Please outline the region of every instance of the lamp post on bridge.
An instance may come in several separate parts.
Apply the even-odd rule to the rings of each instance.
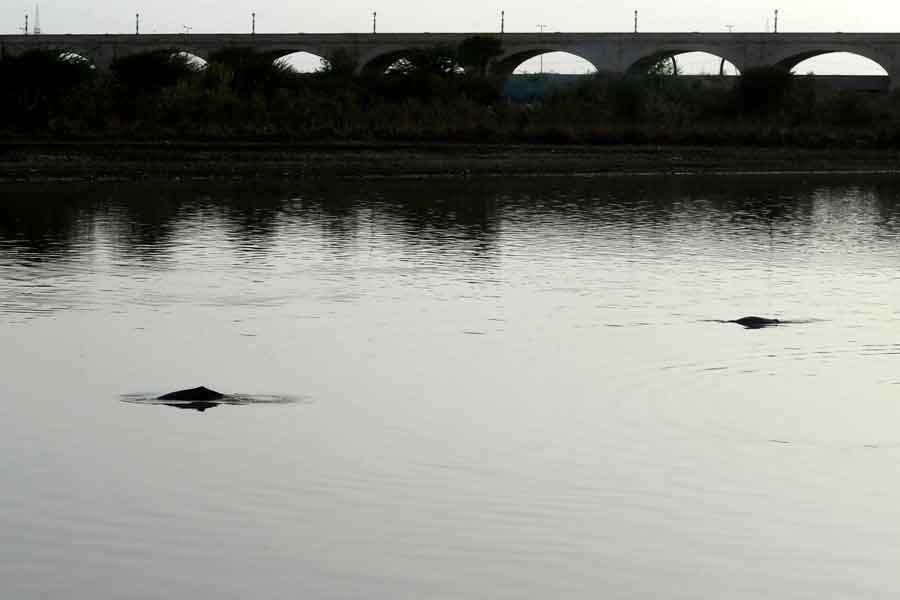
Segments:
[[[136,12],[135,17],[135,35],[139,35],[140,33],[140,14]]]
[[[257,13],[253,12],[251,14],[252,19],[251,28],[251,35],[255,35],[256,14]]]
[[[540,74],[544,74],[543,54],[541,54],[540,57]],[[545,24],[538,24],[537,27],[539,30],[542,35],[547,27],[549,27]]]
[[[775,9],[774,14],[774,33],[778,34],[778,29],[779,11],[778,9]]]
[[[634,34],[638,33],[638,10],[634,10]]]
[[[28,13],[25,13],[25,16],[24,27],[18,29],[24,33],[24,35],[28,35],[29,31],[29,17]]]
[[[373,23],[373,29],[372,33],[377,35],[377,12],[373,11],[372,15]]]
[[[503,34],[505,33],[505,10],[501,10],[501,20],[500,33]]]

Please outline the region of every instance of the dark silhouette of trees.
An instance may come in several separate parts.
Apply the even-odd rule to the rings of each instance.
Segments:
[[[188,55],[179,52],[175,49],[167,49],[133,54],[117,58],[112,63],[111,70],[116,80],[130,90],[137,92],[144,92],[161,89],[173,85],[186,76],[197,71],[199,67],[193,63]]]
[[[412,50],[389,67],[387,71],[389,75],[427,75],[444,77],[462,74],[463,69],[459,61],[456,48],[444,44],[426,48],[417,48]]]
[[[790,70],[783,67],[775,66],[773,67],[759,67],[746,69],[738,79],[735,89],[736,98],[741,111],[757,114],[771,114],[781,109],[790,95],[793,87],[794,77]]]
[[[269,53],[260,53],[251,48],[235,47],[210,54],[209,63],[225,66],[232,73],[231,84],[233,89],[241,96],[250,96],[256,93],[271,94],[276,90],[283,87],[290,87],[298,75],[285,61],[275,60],[275,56]]]
[[[359,63],[358,58],[345,49],[339,49],[327,58],[323,58],[320,72],[325,74],[342,77],[351,77],[357,70]]]
[[[456,47],[441,46],[413,51],[382,74],[358,74],[358,57],[344,53],[328,57],[319,73],[297,73],[273,55],[236,47],[213,55],[203,68],[175,49],[119,57],[108,72],[101,72],[83,58],[60,50],[0,56],[0,136],[45,138],[90,137],[125,139],[409,140],[532,141],[597,143],[786,144],[849,144],[861,146],[900,147],[900,94],[875,94],[833,90],[815,78],[795,76],[781,68],[747,69],[741,77],[709,78],[597,75],[540,82],[527,97],[500,93],[507,79],[490,76],[490,65],[502,52],[499,37],[473,36]],[[661,76],[672,61],[665,60],[656,71]],[[649,66],[662,57],[648,59]]]
[[[499,38],[491,36],[474,36],[466,39],[459,46],[457,53],[459,62],[466,70],[482,77],[487,76],[492,62],[504,52],[502,42]]]
[[[94,80],[96,71],[91,63],[79,55],[57,50],[34,50],[19,55],[5,56],[0,61],[0,115],[0,124],[12,124],[18,121],[23,124],[44,123],[55,114],[65,112],[65,103],[73,102],[76,92]]]
[[[677,76],[681,74],[676,57],[674,56],[667,56],[660,59],[650,66],[647,74],[651,76]]]

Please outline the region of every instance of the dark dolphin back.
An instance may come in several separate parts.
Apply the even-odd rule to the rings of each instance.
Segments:
[[[203,401],[205,402],[224,399],[225,395],[202,386],[197,388],[182,390],[163,395],[157,399],[161,400],[194,401]]]
[[[777,319],[773,319],[755,316],[750,316],[730,321],[741,325],[747,328],[761,328],[774,325],[777,325],[781,322]]]

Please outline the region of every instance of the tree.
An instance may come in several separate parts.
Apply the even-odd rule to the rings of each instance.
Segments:
[[[742,110],[765,114],[775,112],[784,107],[787,100],[791,93],[794,80],[793,74],[789,69],[779,66],[765,66],[761,67],[749,68],[742,72],[735,87],[735,93]]]
[[[660,59],[651,66],[648,71],[648,74],[652,76],[678,76],[680,72],[675,56],[671,55]]]
[[[134,90],[155,90],[174,85],[183,77],[198,70],[187,55],[180,53],[174,49],[139,53],[117,58],[112,62],[111,69],[117,80]]]
[[[280,60],[274,60],[274,56],[270,53],[260,53],[251,48],[241,47],[232,47],[210,54],[209,62],[227,66],[233,74],[232,85],[239,94],[247,96],[260,92],[268,94],[281,87],[289,87],[296,74],[287,62]]]
[[[57,50],[32,50],[19,55],[5,55],[0,58],[0,79],[4,84],[0,89],[0,124],[23,121],[36,122],[45,122],[49,113],[58,111],[67,104],[81,104],[77,92],[96,77],[96,71],[89,61],[73,53]]]
[[[466,39],[459,46],[457,52],[458,59],[461,65],[468,71],[473,71],[482,76],[486,76],[492,61],[503,53],[503,49],[502,42],[499,38],[491,36],[482,36],[478,35]]]

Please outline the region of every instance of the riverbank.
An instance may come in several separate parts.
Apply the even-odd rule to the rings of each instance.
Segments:
[[[16,142],[0,145],[0,181],[235,179],[298,179],[332,177],[392,177],[538,175],[690,174],[776,172],[900,172],[900,150],[808,149],[737,147],[429,144],[348,144],[204,143]]]

